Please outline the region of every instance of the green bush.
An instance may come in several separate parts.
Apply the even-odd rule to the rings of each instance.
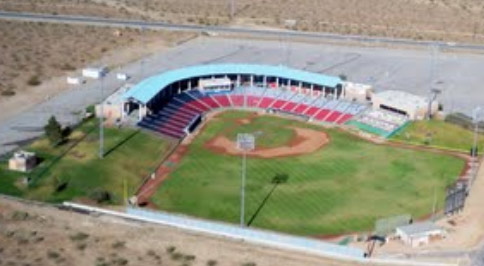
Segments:
[[[98,189],[95,189],[90,193],[89,198],[97,202],[98,204],[103,203],[107,203],[111,201],[112,197],[110,192],[106,190],[100,188],[96,188]]]
[[[462,127],[467,129],[472,130],[474,129],[475,125],[473,122],[473,118],[462,113],[454,113],[450,114],[445,117],[445,121],[452,124],[458,125]],[[484,130],[484,122],[479,122],[479,128],[480,130]]]
[[[77,234],[69,236],[71,237],[69,238],[73,241],[82,241],[88,238],[90,236],[87,234],[82,232],[78,232]]]
[[[27,80],[27,84],[31,86],[37,86],[41,84],[41,83],[40,79],[38,75],[33,75]]]
[[[13,90],[11,89],[5,89],[7,90],[2,90],[1,95],[4,96],[8,97],[13,96],[17,93]]]

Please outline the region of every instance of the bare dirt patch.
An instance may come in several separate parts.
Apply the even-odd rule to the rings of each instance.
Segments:
[[[0,76],[0,104],[2,108],[0,115],[0,120],[7,118],[51,97],[70,87],[66,83],[65,76],[79,76],[78,70],[89,65],[105,65],[112,69],[133,61],[152,53],[171,47],[179,41],[194,35],[189,33],[144,31],[131,29],[118,29],[88,26],[40,23],[15,22],[0,20]]]
[[[250,265],[285,265],[289,266],[304,265],[310,266],[323,265],[355,265],[355,262],[340,262],[298,252],[290,252],[264,246],[254,245],[241,241],[195,233],[165,226],[129,221],[107,216],[96,216],[79,214],[74,212],[62,211],[50,206],[35,204],[22,203],[0,197],[0,265],[165,265],[169,266],[184,265],[227,265],[231,266]]]
[[[0,0],[0,9],[11,11],[21,11],[66,14],[75,14],[108,17],[117,17],[158,20],[170,22],[208,25],[227,24],[262,27],[285,27],[285,20],[292,20],[296,22],[293,28],[300,30],[331,32],[349,34],[406,38],[473,42],[484,43],[484,27],[482,23],[482,17],[484,6],[480,0],[409,0],[405,1],[397,0],[367,0],[363,1],[349,0],[278,0],[264,1],[242,0],[236,1],[235,10],[235,20],[230,19],[230,6],[226,0],[124,0],[120,1],[112,0],[83,0],[82,2],[69,0]]]
[[[263,158],[267,158],[284,157],[295,156],[312,153],[320,149],[328,143],[329,143],[329,138],[327,134],[323,132],[315,130],[295,127],[291,128],[296,132],[296,135],[287,145],[273,148],[257,148],[254,150],[247,153],[248,156]],[[222,135],[219,135],[206,143],[205,144],[205,148],[217,153],[232,155],[238,155],[242,154],[240,150],[237,149],[235,142]]]

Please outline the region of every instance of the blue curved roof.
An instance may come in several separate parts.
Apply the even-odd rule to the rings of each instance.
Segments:
[[[152,76],[142,81],[134,86],[123,95],[124,99],[132,98],[142,103],[146,104],[162,90],[167,86],[177,81],[187,79],[192,77],[231,74],[251,74],[261,76],[270,76],[300,81],[328,87],[335,87],[343,81],[338,77],[334,77],[290,68],[283,66],[260,65],[252,64],[209,64],[207,65],[200,65],[177,69],[164,72],[158,75]]]

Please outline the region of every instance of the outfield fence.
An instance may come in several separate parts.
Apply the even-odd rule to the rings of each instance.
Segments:
[[[287,235],[263,230],[244,228],[238,226],[192,218],[192,217],[171,214],[166,212],[154,211],[131,207],[126,207],[126,212],[122,212],[99,208],[86,205],[68,202],[64,202],[62,207],[63,209],[74,210],[84,214],[88,214],[93,213],[107,215],[130,220],[146,222],[164,225],[209,235],[219,236],[242,240],[252,243],[308,253],[334,259],[349,261],[371,265],[389,265],[444,266],[457,265],[455,264],[432,262],[423,262],[399,259],[373,259],[364,257],[364,252],[360,249],[338,245],[308,238],[291,236]]]
[[[144,220],[173,226],[185,229],[238,239],[242,239],[246,241],[285,248],[289,248],[332,257],[364,258],[364,252],[360,249],[333,244],[313,239],[308,238],[291,236],[283,234],[233,225],[192,218],[187,216],[175,215],[164,212],[147,210],[138,208],[128,207],[126,210],[127,214],[136,216]]]

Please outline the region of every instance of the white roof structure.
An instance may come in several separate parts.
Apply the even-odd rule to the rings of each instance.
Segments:
[[[200,79],[199,82],[199,87],[204,88],[211,87],[230,86],[232,83],[230,79],[228,78],[215,78],[211,79]]]
[[[13,156],[13,158],[17,159],[21,159],[33,157],[35,156],[35,153],[33,152],[29,152],[22,150],[15,152]]]
[[[402,91],[392,90],[380,92],[374,95],[384,101],[386,105],[389,105],[396,108],[404,110],[413,109],[418,109],[427,107],[429,101],[424,97],[416,95]]]
[[[369,91],[372,90],[372,86],[371,85],[356,83],[350,82],[346,82],[345,81],[344,86],[346,90],[356,94],[365,94]]]
[[[416,236],[428,233],[429,232],[437,231],[441,231],[442,229],[438,226],[431,222],[423,222],[419,223],[416,223],[404,226],[398,227],[398,231],[399,230],[403,233],[409,236]]]
[[[124,102],[124,100],[123,95],[133,86],[130,84],[125,84],[109,96],[108,96],[104,102],[105,105],[118,105]]]

